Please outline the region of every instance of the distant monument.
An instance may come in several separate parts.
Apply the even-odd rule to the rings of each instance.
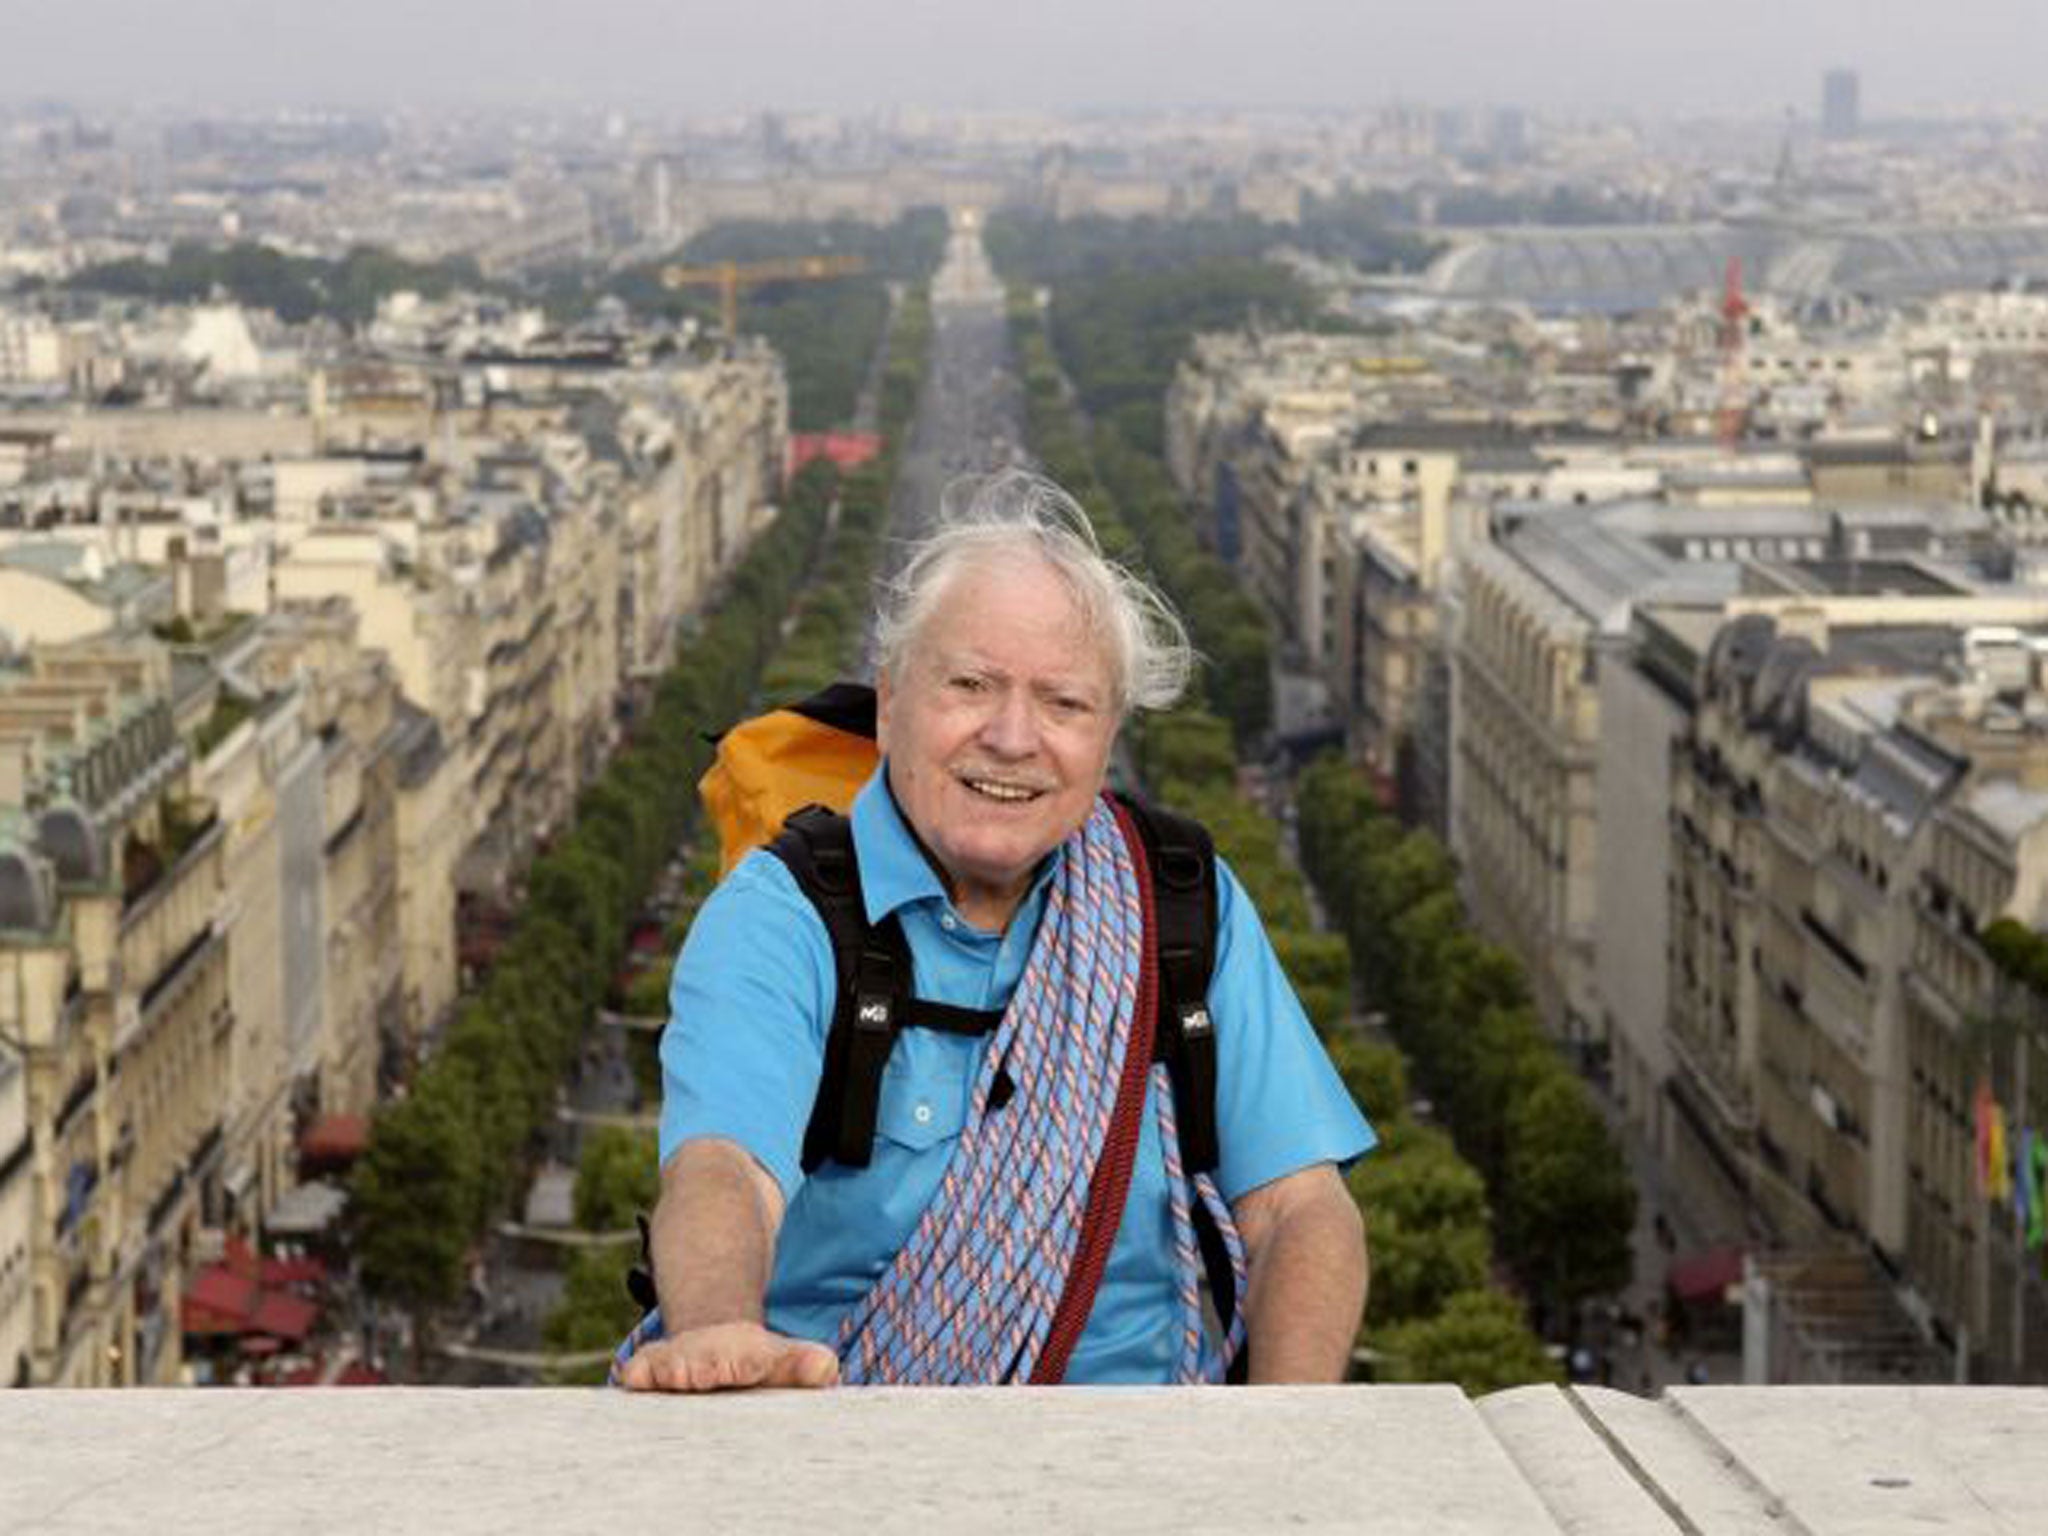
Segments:
[[[1846,140],[1856,138],[1860,131],[1860,80],[1855,70],[1835,69],[1826,72],[1823,78],[1821,122],[1822,137],[1831,140]]]

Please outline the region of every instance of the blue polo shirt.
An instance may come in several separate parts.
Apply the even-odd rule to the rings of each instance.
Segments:
[[[986,1040],[908,1028],[898,1036],[883,1079],[872,1162],[863,1170],[826,1163],[806,1177],[799,1161],[836,997],[833,957],[825,926],[780,859],[757,850],[740,863],[699,910],[673,972],[670,1020],[660,1044],[665,1084],[659,1148],[664,1164],[686,1140],[713,1136],[738,1142],[776,1179],[787,1202],[766,1305],[770,1329],[834,1346],[841,1321],[892,1260],[935,1192],[962,1128]],[[1217,960],[1208,1000],[1218,1039],[1219,1190],[1227,1201],[1317,1162],[1349,1165],[1377,1140],[1325,1055],[1277,961],[1251,900],[1219,858]],[[897,912],[913,959],[916,995],[965,1008],[1001,1009],[1021,976],[1060,854],[1049,857],[1003,935],[980,933],[958,915],[877,771],[857,796],[850,816],[869,922]],[[1166,1383],[1174,1373],[1176,1308],[1171,1217],[1155,1104],[1148,1102],[1128,1200],[1092,1313],[1072,1357],[1066,1379],[1080,1383]]]

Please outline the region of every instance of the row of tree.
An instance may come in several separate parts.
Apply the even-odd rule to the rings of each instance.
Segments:
[[[1067,382],[1034,300],[1014,290],[1010,302],[1011,334],[1024,385],[1024,400],[1032,448],[1047,472],[1090,508],[1116,503],[1118,536],[1105,535],[1105,546],[1116,559],[1145,565],[1172,599],[1209,663],[1199,683],[1203,698],[1226,721],[1241,750],[1249,752],[1271,726],[1271,641],[1264,619],[1225,564],[1200,544],[1158,459],[1135,449],[1118,429],[1090,422],[1073,408]]]
[[[1590,1091],[1543,1034],[1519,960],[1475,934],[1467,924],[1451,859],[1429,831],[1408,828],[1382,810],[1363,774],[1335,759],[1323,759],[1300,778],[1297,797],[1302,855],[1331,919],[1346,936],[1366,994],[1377,1002],[1438,1112],[1491,1193],[1500,1251],[1548,1319],[1567,1325],[1576,1304],[1620,1289],[1631,1276],[1636,1195],[1628,1167]]]
[[[1253,219],[1090,221],[1056,224],[1015,213],[992,220],[988,240],[997,266],[1013,284],[1012,315],[1028,405],[1046,434],[1034,444],[1052,474],[1086,473],[1113,497],[1159,579],[1193,630],[1209,663],[1206,691],[1211,706],[1229,722],[1241,755],[1250,756],[1270,726],[1272,661],[1269,625],[1228,566],[1203,545],[1164,463],[1164,403],[1172,377],[1196,334],[1234,329],[1254,321],[1296,330],[1347,326],[1305,282],[1263,258],[1282,232]],[[1027,284],[1050,284],[1042,333],[1035,323],[1038,299]],[[1069,380],[1078,415],[1069,411]]]
[[[828,566],[807,589],[796,622],[763,678],[764,699],[780,703],[797,700],[853,673],[859,662],[858,647],[874,607],[873,578],[879,568],[898,456],[892,449],[846,477]],[[921,291],[906,296],[899,310],[879,384],[879,412],[889,444],[899,443],[913,418],[931,344],[932,322],[928,297]]]
[[[1201,820],[1262,914],[1266,928],[1312,1020],[1321,1032],[1336,1029],[1350,1009],[1351,969],[1340,939],[1318,932],[1300,874],[1283,849],[1277,823],[1238,791],[1236,740],[1256,739],[1257,728],[1248,718],[1241,733],[1211,705],[1247,699],[1252,691],[1235,688],[1229,671],[1212,661],[1194,694],[1173,712],[1134,719],[1124,733],[1133,766],[1150,795]],[[1172,562],[1183,548],[1177,526],[1151,505],[1132,517],[1133,502],[1108,483],[1091,448],[1104,434],[1089,435],[1055,390],[1032,389],[1026,393],[1027,435],[1050,473],[1086,507],[1106,548],[1128,563],[1158,571],[1162,552]],[[1197,647],[1213,657],[1216,634],[1246,630],[1257,638],[1234,649],[1241,659],[1255,657],[1259,683],[1266,681],[1265,630],[1245,620],[1236,602],[1187,602],[1198,587],[1161,580],[1185,615]],[[1012,307],[1014,346],[1032,372],[1054,369],[1044,331],[1029,308]],[[1200,581],[1228,580],[1227,571],[1204,552],[1182,569],[1200,565]],[[1256,692],[1262,708],[1271,696],[1264,687]],[[1126,487],[1137,477],[1120,476]]]
[[[931,335],[930,302],[920,290],[905,296],[891,329],[881,383],[880,412],[887,447],[878,459],[839,480],[827,532],[807,581],[793,599],[794,619],[760,673],[760,705],[792,701],[851,673],[872,604],[871,581],[880,561],[900,443],[910,423],[924,374]],[[577,1249],[567,1264],[562,1297],[543,1324],[543,1340],[554,1353],[581,1353],[616,1345],[637,1319],[623,1281],[635,1254],[629,1243]],[[598,1235],[632,1229],[635,1214],[651,1210],[658,1189],[658,1152],[652,1134],[606,1128],[584,1138],[579,1160],[574,1211],[579,1227]],[[713,838],[699,837],[689,855],[678,909],[671,917],[663,954],[679,950],[696,911],[717,880],[717,847]],[[624,999],[630,1011],[652,1015],[665,1014],[667,966],[659,963],[643,972]],[[653,1035],[634,1035],[636,1071],[659,1078]],[[566,1380],[602,1379],[604,1367],[563,1373]]]
[[[1110,274],[1155,273],[1199,264],[1260,263],[1282,247],[1349,263],[1368,271],[1417,271],[1439,252],[1441,243],[1413,229],[1419,205],[1350,194],[1331,197],[1304,196],[1297,221],[1284,225],[1225,208],[1200,218],[1123,218],[1096,216],[1068,220],[1010,210],[991,221],[988,242],[994,262],[1004,272],[1061,290]],[[1277,269],[1268,269],[1274,278],[1286,277]]]
[[[845,220],[793,224],[743,221],[713,226],[690,239],[675,258],[686,263],[748,262],[816,255],[857,256],[865,265],[860,273],[826,282],[793,282],[750,287],[742,294],[741,329],[764,337],[783,359],[789,381],[791,426],[805,432],[828,430],[850,422],[874,352],[873,343],[889,310],[889,286],[922,293],[942,256],[948,225],[943,211],[911,210],[885,226]],[[636,265],[601,277],[585,273],[554,283],[553,304],[574,309],[589,302],[600,287],[641,314],[716,323],[718,296],[709,289],[669,290],[660,280],[666,261]]]
[[[735,717],[745,706],[823,533],[833,489],[830,467],[813,466],[793,484],[781,514],[742,560],[704,630],[655,690],[652,707],[600,779],[579,797],[573,827],[530,867],[520,920],[486,979],[461,1002],[435,1053],[416,1070],[404,1094],[378,1107],[368,1148],[353,1177],[350,1212],[351,1243],[368,1290],[425,1315],[460,1294],[466,1253],[522,1186],[556,1091],[603,999],[629,923],[695,812],[694,799],[676,787],[693,783],[706,765],[705,725]]]
[[[454,1299],[461,1290],[465,1255],[489,1221],[524,1184],[538,1132],[608,986],[631,916],[640,910],[659,870],[696,819],[696,797],[677,786],[693,785],[710,762],[705,730],[737,719],[752,706],[770,657],[782,648],[786,617],[818,567],[827,537],[878,515],[894,456],[886,451],[882,463],[843,486],[829,463],[813,463],[792,482],[776,522],[757,540],[723,589],[708,622],[657,687],[650,709],[600,780],[579,796],[573,826],[531,869],[519,925],[481,986],[461,1003],[436,1054],[417,1071],[405,1095],[380,1107],[351,1191],[352,1243],[368,1289],[424,1315]],[[894,354],[919,369],[930,324],[921,296],[905,305],[905,336]],[[895,412],[886,423],[899,431],[906,417]]]
[[[425,263],[411,261],[379,247],[357,247],[339,258],[291,255],[261,244],[245,242],[223,247],[179,242],[162,261],[131,258],[88,266],[65,280],[64,287],[77,292],[134,298],[160,303],[193,303],[223,295],[245,306],[272,311],[290,324],[324,317],[357,324],[370,318],[383,298],[402,289],[437,298],[459,288],[481,291],[487,286],[474,260],[465,257]]]
[[[1277,822],[1242,792],[1231,725],[1197,701],[1167,714],[1140,719],[1126,732],[1136,769],[1152,796],[1200,818],[1255,902],[1276,953],[1352,1094],[1380,1134],[1381,1145],[1350,1172],[1349,1187],[1368,1220],[1373,1252],[1373,1298],[1361,1340],[1374,1351],[1381,1380],[1457,1381],[1474,1393],[1554,1378],[1555,1369],[1515,1300],[1489,1287],[1493,1235],[1484,1182],[1443,1133],[1411,1118],[1406,1068],[1399,1051],[1370,1043],[1349,1027],[1354,979],[1346,940],[1318,930],[1301,871],[1286,853]],[[1111,429],[1086,430],[1057,387],[1026,390],[1027,433],[1049,468],[1088,508],[1107,546],[1150,556],[1155,544],[1187,536],[1162,470]],[[1012,305],[1013,336],[1025,365],[1058,374],[1034,305]],[[1189,615],[1197,641],[1210,643],[1206,627],[1231,609],[1212,604]],[[1124,516],[1132,494],[1146,499],[1149,508],[1136,535]],[[1116,460],[1116,490],[1102,471],[1104,443]],[[1205,554],[1206,570],[1228,573]]]

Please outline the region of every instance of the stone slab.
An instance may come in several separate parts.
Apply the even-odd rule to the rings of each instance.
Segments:
[[[1574,1393],[1551,1387],[1527,1387],[1494,1393],[1477,1403],[1478,1411],[1567,1536],[1678,1536],[1689,1531],[1682,1512],[1668,1506],[1663,1493],[1645,1479]]]
[[[2048,1531],[2048,1390],[1992,1387],[1813,1387],[1789,1389],[1731,1387],[1670,1390],[1671,1406],[1732,1459],[1796,1528],[1821,1536],[1876,1536],[1889,1532],[1964,1531],[1974,1536],[2040,1536]]]
[[[0,1528],[10,1536],[153,1536],[271,1530],[302,1536],[596,1531],[909,1532],[1359,1532],[1422,1536],[1544,1536],[1559,1529],[1506,1452],[1456,1387],[1375,1389],[846,1391],[675,1398],[583,1390],[338,1389],[0,1393]]]
[[[1574,1399],[1608,1441],[1616,1462],[1666,1507],[1683,1510],[1688,1536],[1814,1536],[1783,1520],[1782,1511],[1771,1492],[1746,1471],[1689,1416],[1679,1411],[1669,1394],[1653,1401],[1617,1391],[1590,1388],[1574,1390]],[[1807,1389],[1777,1388],[1791,1399],[1802,1397]]]

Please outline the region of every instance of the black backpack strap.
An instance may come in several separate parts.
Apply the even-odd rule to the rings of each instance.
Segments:
[[[637,1213],[635,1218],[640,1240],[640,1263],[628,1270],[625,1283],[630,1298],[646,1313],[653,1312],[658,1305],[658,1296],[654,1282],[650,1222],[646,1213]]]
[[[1219,918],[1213,841],[1200,823],[1133,798],[1122,798],[1143,839],[1152,874],[1158,942],[1160,992],[1154,1056],[1167,1065],[1173,1088],[1177,1128],[1184,1170],[1189,1175],[1214,1172],[1220,1156],[1216,1109],[1217,1044],[1207,996],[1214,969]],[[1194,1201],[1190,1214],[1212,1301],[1226,1335],[1235,1316],[1236,1288],[1228,1248],[1206,1202]],[[1229,1381],[1240,1385],[1248,1379],[1249,1348],[1240,1348],[1229,1372]]]
[[[1124,801],[1141,833],[1152,873],[1158,940],[1160,1007],[1154,1051],[1171,1073],[1182,1162],[1188,1175],[1215,1171],[1219,1157],[1215,1101],[1217,1067],[1215,1032],[1206,1001],[1214,966],[1218,917],[1214,846],[1206,830],[1192,820],[1133,799]]]
[[[912,995],[914,974],[906,938],[894,915],[872,928],[867,922],[850,819],[823,807],[811,806],[792,814],[768,850],[783,861],[824,922],[834,954],[835,1002],[817,1094],[803,1144],[802,1167],[807,1174],[828,1160],[855,1169],[870,1164],[884,1071],[898,1031],[913,1026],[972,1036],[992,1033],[1002,1014],[915,999]]]
[[[969,1036],[981,1036],[993,1033],[1004,1016],[1003,1010],[976,1010],[910,996],[899,1003],[898,1027],[917,1027],[941,1033]]]
[[[834,955],[835,1006],[826,1044],[819,1089],[805,1136],[801,1165],[807,1173],[828,1159],[854,1168],[868,1165],[882,1075],[895,1038],[899,1000],[909,992],[910,960],[900,927],[892,921],[871,929],[866,920],[850,819],[821,806],[809,806],[792,814],[768,849],[786,865],[825,925]]]

